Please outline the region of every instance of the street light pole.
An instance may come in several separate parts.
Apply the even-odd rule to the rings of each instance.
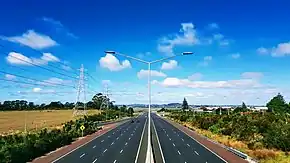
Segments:
[[[152,150],[151,149],[151,128],[150,130],[151,124],[151,114],[150,116],[151,110],[151,65],[155,63],[156,63],[176,57],[180,55],[175,55],[168,57],[149,62],[135,57],[129,56],[124,54],[118,53],[114,51],[105,51],[106,54],[117,55],[121,56],[138,61],[144,63],[148,65],[148,103],[149,101],[148,110],[148,138],[147,155],[149,151],[149,163],[151,163]],[[191,55],[194,53],[190,52],[183,52],[181,55]]]

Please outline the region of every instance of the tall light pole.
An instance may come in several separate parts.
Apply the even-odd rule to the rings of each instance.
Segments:
[[[150,131],[151,123],[151,115],[150,117],[151,109],[151,65],[155,63],[156,63],[173,58],[179,56],[187,55],[191,55],[194,53],[192,52],[184,52],[178,55],[175,55],[152,61],[146,61],[138,58],[123,54],[113,51],[105,51],[106,54],[117,55],[131,59],[148,65],[148,103],[149,101],[148,110],[148,138],[147,155],[149,151],[150,156],[149,157],[149,162],[151,163],[151,129]]]

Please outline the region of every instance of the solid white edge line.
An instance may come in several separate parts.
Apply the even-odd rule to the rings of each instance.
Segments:
[[[74,149],[67,153],[59,157],[50,163],[54,163],[59,160],[75,151],[80,148],[84,146],[98,138],[103,135],[104,135],[110,131],[117,128],[119,126],[129,121],[130,120],[125,120],[125,121],[116,127],[114,128],[109,129],[107,132],[102,134],[98,136],[83,144]]]
[[[142,133],[139,145],[136,156],[135,163],[137,163],[138,158],[140,151],[141,144],[143,139],[145,127],[146,127],[147,119],[146,117],[146,121],[145,121]],[[130,140],[130,139],[129,138],[129,140]]]
[[[153,127],[155,131],[158,143],[160,150],[162,158],[163,163],[165,163],[165,161],[163,153],[159,139],[156,129],[153,118],[152,117],[152,121]]]
[[[226,163],[229,163],[227,161],[217,154],[204,145],[202,144],[197,140],[192,137],[182,130],[179,129],[170,123],[165,120],[163,121],[165,121],[171,125],[175,128],[181,131],[193,140],[195,141],[209,151],[215,155],[219,158]]]

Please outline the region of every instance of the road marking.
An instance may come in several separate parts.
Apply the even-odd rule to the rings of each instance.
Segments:
[[[104,142],[104,140],[103,140],[100,142]]]
[[[199,153],[195,151],[194,151],[198,156],[199,154]]]
[[[121,154],[123,152],[123,148],[120,152]]]
[[[93,148],[96,148],[96,145],[94,145]]]
[[[167,136],[168,138],[168,133]]]
[[[128,144],[126,141],[125,146]]]
[[[104,153],[108,150],[106,149],[102,152]]]
[[[185,139],[181,138],[182,141],[185,141],[183,140]]]
[[[179,150],[177,151],[179,155],[181,155],[180,151]]]
[[[112,163],[116,163],[118,161],[116,160]]]
[[[140,140],[139,145],[136,156],[135,163],[137,163],[138,158],[140,151],[141,144],[144,136],[144,131],[146,126],[147,120],[147,118],[144,124],[143,130],[141,135],[141,139]],[[127,145],[127,141],[126,144],[124,145]],[[129,140],[130,140],[130,139],[129,138]]]
[[[171,141],[171,138],[168,139]]]
[[[110,135],[107,137],[110,138]]]
[[[188,147],[191,147],[189,146],[191,145],[187,144]]]
[[[172,143],[174,147],[176,146],[174,145],[176,144]]]
[[[133,136],[133,134],[130,135]]]
[[[114,131],[113,134],[115,133]]]
[[[179,134],[176,135],[179,136]]]
[[[80,158],[83,158],[81,157],[85,156],[85,154],[84,152],[81,156],[80,154]]]
[[[121,132],[121,137],[123,135]]]
[[[117,137],[117,141],[119,138],[120,137]]]
[[[129,137],[129,141],[131,138],[132,137]]]
[[[91,163],[95,163],[97,161],[97,157],[96,159]]]
[[[110,144],[113,145],[115,143],[113,142]]]
[[[159,139],[156,129],[154,122],[154,120],[152,120],[153,124],[152,122],[153,126],[153,127],[155,131],[157,140],[159,147],[162,158],[163,163],[165,163],[165,161],[162,149]],[[169,138],[170,140],[172,139],[170,138]]]

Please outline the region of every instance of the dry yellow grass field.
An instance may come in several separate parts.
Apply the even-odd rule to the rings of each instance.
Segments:
[[[1,134],[5,133],[18,132],[24,131],[25,125],[25,118],[26,120],[27,130],[33,130],[42,128],[47,127],[51,127],[60,125],[65,122],[71,120],[75,119],[80,117],[73,117],[72,114],[72,110],[47,110],[43,111],[10,111],[0,112],[0,132]],[[97,110],[88,110],[88,114],[97,114],[101,112]]]

